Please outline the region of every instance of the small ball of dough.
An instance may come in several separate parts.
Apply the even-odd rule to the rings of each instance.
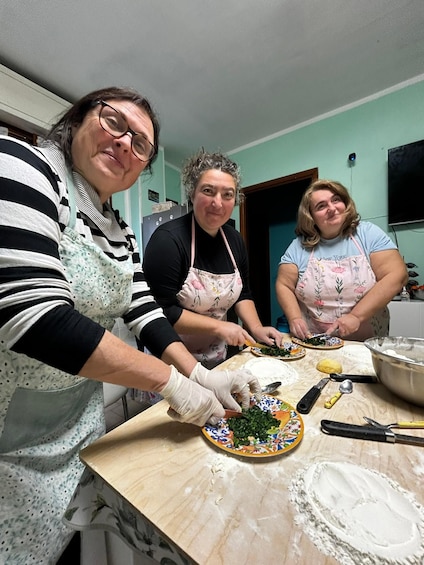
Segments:
[[[338,361],[330,358],[326,358],[319,361],[316,366],[316,369],[320,371],[328,374],[333,373],[340,373],[343,371],[341,363]]]

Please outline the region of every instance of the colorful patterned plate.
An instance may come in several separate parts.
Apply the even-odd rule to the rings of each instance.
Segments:
[[[259,357],[264,357],[276,359],[284,361],[290,361],[302,358],[305,356],[306,352],[304,348],[297,345],[292,342],[286,342],[281,344],[280,350],[283,350],[287,352],[287,355],[274,355],[273,348],[265,346],[261,348],[257,347],[251,347],[251,352],[255,355]]]
[[[328,336],[330,337],[322,337],[322,345],[314,345],[294,337],[291,338],[293,343],[307,348],[323,350],[339,349],[344,346],[344,342],[341,338]]]
[[[304,426],[303,421],[299,413],[290,405],[283,401],[268,395],[263,395],[258,404],[252,396],[252,403],[257,403],[261,409],[271,411],[275,417],[281,421],[280,427],[277,432],[269,435],[266,442],[260,442],[257,440],[252,440],[250,445],[246,445],[235,448],[232,439],[232,431],[230,430],[226,419],[222,419],[216,427],[207,424],[202,428],[202,432],[208,441],[220,448],[235,455],[258,458],[269,457],[283,454],[289,451],[298,445],[302,439],[304,431]]]

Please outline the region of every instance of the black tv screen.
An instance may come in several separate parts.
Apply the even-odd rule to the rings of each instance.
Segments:
[[[419,222],[424,222],[424,203],[422,197],[424,186],[424,140],[397,147],[388,150],[388,225],[398,225]]]

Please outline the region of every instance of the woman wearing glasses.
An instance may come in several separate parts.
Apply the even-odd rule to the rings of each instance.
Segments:
[[[0,138],[0,476],[2,494],[0,512],[0,559],[17,563],[55,563],[73,532],[60,522],[83,470],[78,458],[79,451],[104,432],[102,381],[160,393],[169,403],[174,418],[202,426],[207,421],[215,423],[224,415],[224,407],[240,409],[230,393],[240,393],[244,404],[249,403],[249,390],[255,394],[260,390],[258,382],[250,374],[218,372],[208,379],[208,373],[187,350],[153,299],[143,276],[135,235],[108,203],[111,196],[132,186],[142,171],[151,167],[158,150],[159,124],[149,102],[138,93],[128,89],[108,88],[89,94],[73,105],[52,128],[45,146],[37,148],[7,137]],[[154,355],[146,355],[118,339],[110,331],[119,316]]]

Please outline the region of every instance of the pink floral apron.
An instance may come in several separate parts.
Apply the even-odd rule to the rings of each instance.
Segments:
[[[374,286],[376,279],[370,264],[364,252],[353,236],[353,241],[361,254],[338,260],[322,259],[315,259],[313,250],[307,266],[302,277],[298,281],[295,292],[303,315],[311,332],[316,333],[324,332],[336,319],[350,312],[358,301]],[[352,340],[362,341],[370,337],[388,335],[389,331],[389,316],[388,309],[384,308],[378,312],[369,320],[363,322],[357,331],[345,337]]]
[[[185,281],[177,296],[180,306],[190,311],[223,321],[227,320],[227,312],[239,298],[242,288],[242,280],[233,255],[222,228],[219,229],[234,267],[234,273],[224,274],[215,274],[194,268],[195,250],[195,223],[193,215],[192,224],[191,253],[191,264]],[[210,369],[226,359],[227,345],[225,341],[207,334],[185,334],[180,336],[189,351],[204,365]]]

